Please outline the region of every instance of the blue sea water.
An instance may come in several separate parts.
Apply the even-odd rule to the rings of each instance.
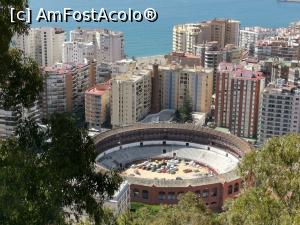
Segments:
[[[126,10],[130,8],[137,10],[144,10],[150,7],[156,9],[159,15],[159,19],[153,23],[146,22],[138,23],[92,23],[78,23],[73,21],[68,23],[42,23],[34,22],[33,26],[37,27],[44,26],[52,26],[61,27],[68,31],[77,27],[98,28],[107,28],[125,32],[126,55],[131,56],[143,56],[161,54],[165,54],[171,50],[172,42],[172,27],[176,24],[201,21],[211,19],[216,17],[221,18],[232,18],[241,21],[241,26],[255,26],[278,27],[287,26],[290,22],[300,20],[300,3],[282,3],[275,0],[104,0],[30,0],[30,6],[35,14],[42,6],[46,10],[62,10],[66,7],[81,11],[95,9],[107,8],[109,10]]]

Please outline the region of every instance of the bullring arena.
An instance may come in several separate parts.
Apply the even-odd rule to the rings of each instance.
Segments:
[[[223,133],[210,129],[189,124],[176,124],[167,123],[163,124],[138,124],[131,126],[112,130],[102,133],[94,138],[96,145],[98,156],[96,160],[98,167],[105,170],[114,169],[119,170],[121,175],[129,182],[131,193],[131,201],[135,201],[150,204],[172,204],[177,202],[180,194],[188,192],[193,192],[204,201],[207,206],[214,210],[220,210],[224,202],[228,198],[233,198],[240,192],[241,180],[237,174],[237,167],[239,162],[244,155],[251,150],[247,142],[235,136]]]

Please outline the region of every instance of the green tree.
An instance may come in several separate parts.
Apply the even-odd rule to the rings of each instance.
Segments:
[[[285,224],[300,224],[300,178],[300,134],[290,134],[286,136],[277,137],[270,140],[260,149],[249,154],[245,157],[240,167],[241,174],[245,180],[246,188],[236,200],[228,203],[226,207],[227,211],[220,217],[223,224],[262,224],[278,225]]]
[[[174,117],[174,121],[180,123],[187,123],[185,122],[191,123],[193,121],[192,112],[192,100],[189,95],[185,95],[184,97],[183,104],[179,109],[175,111]]]
[[[85,131],[77,128],[73,119],[63,114],[58,114],[53,116],[50,120],[49,128],[45,131],[41,131],[37,125],[30,121],[26,121],[17,128],[17,137],[3,142],[0,147],[0,224],[7,225],[16,224],[44,225],[42,224],[66,224],[65,220],[70,214],[78,218],[84,211],[91,217],[96,224],[101,224],[103,213],[102,204],[105,198],[112,196],[122,179],[113,172],[107,173],[97,173],[95,169],[95,159],[96,155],[94,143],[87,135]]]
[[[181,116],[179,110],[176,110],[174,114],[174,119],[172,119],[176,122],[180,123],[181,121]]]
[[[20,123],[16,132],[16,137],[0,142],[0,224],[6,225],[31,224],[29,225],[66,224],[68,215],[79,217],[86,212],[96,224],[100,224],[105,213],[101,207],[104,199],[112,195],[121,181],[120,177],[113,172],[103,173],[96,173],[94,161],[96,156],[94,144],[85,131],[76,128],[74,120],[66,115],[55,115],[50,119],[48,129],[44,132],[34,121],[24,121]],[[26,57],[18,50],[9,48],[13,35],[27,33],[29,26],[23,22],[16,20],[16,24],[10,22],[10,9],[15,8],[17,12],[27,6],[27,1],[21,0],[0,0],[0,107],[7,109],[19,109],[19,107],[29,107],[38,99],[42,86],[42,80],[39,74],[39,67],[34,61]]]
[[[179,203],[176,205],[166,205],[162,206],[158,212],[155,212],[148,207],[141,208],[137,212],[133,213],[127,213],[121,216],[118,221],[118,225],[181,225],[209,225],[216,224],[211,213],[207,209],[203,203],[197,198],[195,194],[190,192],[181,196]]]
[[[0,105],[6,109],[10,109],[11,107],[15,107],[20,104],[28,108],[37,99],[42,87],[42,80],[39,74],[39,68],[35,62],[28,58],[24,57],[23,53],[15,49],[10,49],[10,43],[13,35],[27,33],[29,26],[25,23],[16,19],[16,23],[11,23],[10,11],[12,7],[18,10],[24,9],[27,5],[27,1],[21,0],[8,1],[6,0],[0,0],[0,72],[0,87],[1,91],[0,96]]]
[[[162,209],[154,221],[151,225],[157,225],[161,224],[168,225],[187,225],[185,224],[194,225],[209,225],[213,224],[213,220],[212,215],[207,209],[203,203],[197,197],[194,193],[190,192],[189,193],[182,195],[177,205],[172,205],[162,208]]]
[[[183,122],[189,122],[189,123],[193,121],[192,114],[192,100],[190,96],[189,95],[185,95],[184,98],[183,105],[180,109],[180,114]]]

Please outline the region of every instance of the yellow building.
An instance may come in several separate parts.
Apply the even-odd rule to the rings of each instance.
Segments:
[[[110,105],[110,94],[111,86],[108,84],[100,84],[92,87],[85,92],[85,121],[89,129],[93,128],[99,130],[101,129],[101,125],[108,119],[108,114],[110,113],[109,109]]]
[[[159,66],[159,81],[160,91],[156,94],[160,94],[160,98],[161,109],[176,109],[180,108],[183,104],[185,96],[190,97],[192,103],[192,107],[193,111],[198,112],[210,113],[211,109],[211,100],[213,88],[213,73],[212,69],[206,69],[202,67],[198,66],[192,67],[183,67],[178,64],[169,64],[171,65]]]
[[[195,45],[204,44],[207,42],[216,41],[219,48],[224,48],[228,44],[238,45],[240,25],[239,21],[228,19],[215,19],[211,20],[198,23],[178,25],[174,26],[173,31],[173,52],[182,52],[193,53]]]

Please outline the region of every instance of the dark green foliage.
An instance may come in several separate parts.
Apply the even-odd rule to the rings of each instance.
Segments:
[[[0,191],[0,224],[6,225],[17,224],[28,224],[32,225],[51,224],[65,224],[66,213],[64,209],[71,208],[76,215],[80,215],[84,209],[96,222],[96,224],[100,224],[102,213],[101,206],[105,197],[113,195],[114,191],[118,188],[121,178],[114,173],[101,174],[96,172],[94,163],[96,155],[95,151],[95,147],[92,141],[83,130],[77,129],[73,120],[69,117],[65,115],[54,115],[50,121],[50,128],[45,131],[41,131],[36,124],[26,120],[17,130],[18,137],[7,141],[3,142],[0,149],[0,178],[1,182]],[[94,200],[97,194],[98,201]]]
[[[26,32],[29,27],[24,22],[16,21],[16,23],[11,23],[10,18],[10,10],[13,6],[17,10],[22,10],[27,3],[22,0],[0,0],[0,72],[0,87],[1,91],[0,98],[0,105],[6,109],[13,107],[19,104],[28,107],[37,99],[42,87],[42,80],[39,74],[39,69],[36,63],[26,57],[18,50],[10,50],[9,48],[11,40],[14,34],[18,33],[19,34]]]
[[[101,207],[104,199],[112,195],[121,182],[121,178],[114,172],[101,173],[96,172],[95,163],[96,154],[94,144],[85,131],[77,128],[73,119],[66,115],[54,115],[48,122],[50,127],[43,132],[34,121],[24,121],[17,126],[16,137],[2,142],[0,146],[0,225],[30,225],[65,224],[69,221],[68,216],[72,211],[72,216],[77,218],[85,211],[96,224],[103,224],[102,217],[105,213]],[[13,6],[18,12],[27,5],[27,1],[19,0],[0,0],[0,108],[19,110],[21,106],[29,107],[38,99],[42,86],[42,80],[39,73],[39,66],[30,59],[26,58],[19,50],[9,48],[13,35],[26,33],[29,27],[22,22],[10,23],[10,10]]]
[[[14,18],[15,22],[16,23],[11,23],[11,17],[10,12],[11,8],[15,8],[18,11],[23,10],[26,6],[27,8],[27,2],[29,1],[23,0],[0,0],[0,53],[0,60],[3,53],[9,52],[8,51],[11,39],[15,33],[22,34],[22,33],[26,33],[29,27],[28,24],[25,23]]]
[[[179,109],[175,111],[174,117],[174,121],[180,123],[187,123],[185,122],[191,123],[193,121],[192,112],[192,102],[191,98],[187,95],[185,95],[184,99],[183,104]]]
[[[25,58],[19,50],[13,49],[4,54],[2,60],[0,58],[0,84],[1,90],[0,97],[0,103],[6,110],[12,107],[20,104],[26,107],[30,107],[37,99],[40,92],[42,88],[42,79],[39,74],[39,68],[37,64],[29,58]]]

